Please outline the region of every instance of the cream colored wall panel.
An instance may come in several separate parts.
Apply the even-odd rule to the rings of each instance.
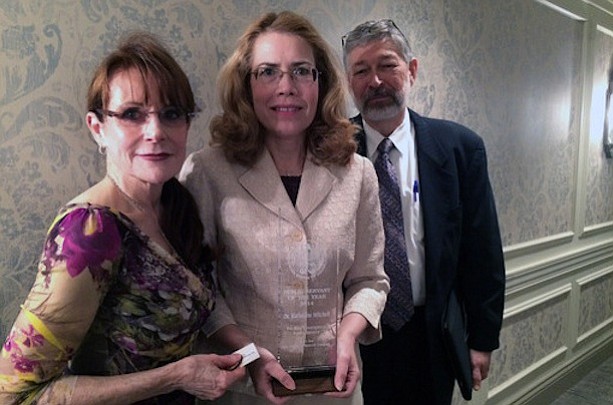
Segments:
[[[603,329],[607,329],[613,326],[613,266],[577,280],[580,292],[578,329],[579,341],[582,341]]]
[[[604,224],[607,229],[613,224],[613,159],[606,159],[603,147],[603,137],[605,130],[608,134],[613,134],[613,31],[597,24],[597,28],[593,35],[593,75],[589,142],[587,163],[588,162],[585,192],[585,227],[594,230],[596,225]],[[609,110],[607,111],[607,99],[609,99]]]
[[[477,24],[471,23],[462,29],[480,32],[475,46],[479,52],[470,53],[481,58],[475,66],[474,59],[468,59],[475,67],[470,82],[474,95],[466,108],[478,110],[465,123],[480,130],[486,139],[491,176],[494,187],[504,243],[507,247],[571,232],[574,206],[573,191],[576,180],[573,163],[577,160],[580,123],[581,87],[580,74],[584,21],[534,1],[480,2],[479,6],[485,8],[486,17]]]
[[[514,376],[488,391],[487,398],[487,404],[517,404],[524,403],[519,399],[528,396],[532,390],[538,389],[539,385],[551,378],[551,376],[555,374],[555,370],[560,367],[567,353],[567,348],[563,347],[554,351]]]
[[[569,301],[571,285],[567,284],[559,288],[545,292],[536,297],[506,309],[501,336],[501,348],[492,355],[492,369],[489,379],[490,393],[494,396],[506,390],[515,382],[522,380],[532,373],[547,367],[552,367],[552,363],[560,361],[566,349],[570,306]]]
[[[611,262],[613,255],[613,242],[610,238],[599,241],[592,241],[584,246],[580,246],[576,243],[569,246],[558,246],[554,249],[538,251],[539,245],[536,241],[532,247],[526,247],[525,253],[530,249],[538,249],[522,256],[509,258],[506,254],[506,264],[507,276],[506,293],[507,303],[514,305],[532,296],[530,292],[541,290],[549,286],[553,288],[575,279],[580,275],[590,271],[597,271]]]

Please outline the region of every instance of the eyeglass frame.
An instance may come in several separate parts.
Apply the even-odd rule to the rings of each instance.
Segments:
[[[321,77],[322,73],[315,67],[309,64],[305,65],[300,65],[292,67],[291,69],[286,71],[277,66],[264,64],[257,67],[256,69],[249,71],[248,76],[254,76],[255,80],[261,83],[265,84],[269,84],[278,83],[282,78],[284,74],[288,74],[294,83],[302,83],[306,84],[311,83],[315,83]],[[273,69],[281,74],[277,78],[272,80],[268,82],[259,80],[258,77],[260,74],[259,70],[263,68]],[[302,69],[300,68],[304,68],[309,70],[312,76],[312,81],[303,80],[299,79],[302,76],[297,76],[294,72],[298,69]]]
[[[99,108],[90,111],[100,115],[102,115],[117,119],[121,123],[128,127],[135,128],[145,125],[148,121],[151,114],[156,114],[160,123],[166,127],[177,128],[190,123],[192,119],[197,116],[197,111],[187,112],[180,107],[174,106],[167,106],[157,110],[143,111],[146,109],[134,106],[125,108],[123,111],[117,111]],[[177,119],[175,123],[166,119],[162,118],[161,114],[169,109],[174,109],[172,108],[179,110],[184,117],[184,121]],[[147,117],[140,123],[121,116],[131,109],[137,109]]]
[[[355,41],[357,46],[364,44],[376,39],[384,39],[389,38],[400,48],[398,53],[408,62],[413,59],[413,53],[407,38],[392,19],[386,19],[372,20],[362,23],[351,30],[341,37],[341,42],[343,53],[343,62],[347,68],[347,56],[350,50],[346,49],[347,40],[352,33],[356,32],[357,29],[368,24],[368,28],[360,29],[360,36],[356,35]],[[380,31],[378,37],[366,40],[362,39],[372,33],[374,25],[375,26],[379,24],[383,24],[388,31]]]

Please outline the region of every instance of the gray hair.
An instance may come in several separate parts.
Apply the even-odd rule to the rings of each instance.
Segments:
[[[413,54],[407,39],[394,22],[392,19],[380,19],[367,21],[359,25],[342,37],[343,57],[343,62],[346,69],[347,67],[347,55],[355,48],[367,44],[373,41],[379,41],[388,39],[392,41],[398,54],[408,63],[413,59]]]

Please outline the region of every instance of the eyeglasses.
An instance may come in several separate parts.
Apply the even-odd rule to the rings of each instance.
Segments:
[[[186,112],[179,107],[172,106],[168,106],[158,110],[149,111],[142,107],[129,107],[121,111],[116,111],[100,109],[94,110],[99,114],[115,118],[123,125],[127,127],[138,127],[144,125],[149,119],[150,114],[156,114],[161,124],[165,126],[174,128],[181,127],[187,124],[197,114],[194,112]]]
[[[346,34],[341,37],[341,44],[344,49],[349,35],[353,41],[360,38],[366,34],[370,34],[374,32],[384,32],[397,31],[400,35],[407,42],[406,38],[402,32],[395,23],[392,19],[381,19],[364,23],[357,27],[353,30]]]
[[[288,71],[284,71],[275,66],[259,66],[255,71],[250,72],[258,82],[265,84],[271,84],[279,82],[284,74],[289,74],[292,79],[295,83],[306,84],[315,82],[321,73],[316,69],[309,66],[297,66]]]

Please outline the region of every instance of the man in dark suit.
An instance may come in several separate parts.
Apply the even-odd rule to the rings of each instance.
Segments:
[[[378,166],[378,159],[387,159],[388,175],[383,162],[378,170],[381,194],[394,183],[401,202],[388,216],[401,215],[398,220],[385,218],[387,195],[380,194],[384,221],[401,223],[399,231],[386,227],[385,270],[390,275],[391,289],[382,320],[383,339],[374,345],[362,346],[363,376],[362,388],[366,405],[397,404],[450,404],[455,374],[442,337],[442,317],[453,290],[465,314],[467,341],[472,372],[472,388],[478,390],[489,371],[491,352],[498,348],[504,301],[504,262],[494,199],[488,176],[486,152],[482,139],[471,130],[453,122],[423,117],[406,107],[406,96],[416,78],[418,64],[404,35],[390,19],[364,22],[343,37],[343,58],[351,92],[360,115],[351,119],[362,128],[357,135],[360,153],[369,157]],[[402,249],[388,247],[399,235]],[[379,143],[390,144],[386,149],[379,149]]]

